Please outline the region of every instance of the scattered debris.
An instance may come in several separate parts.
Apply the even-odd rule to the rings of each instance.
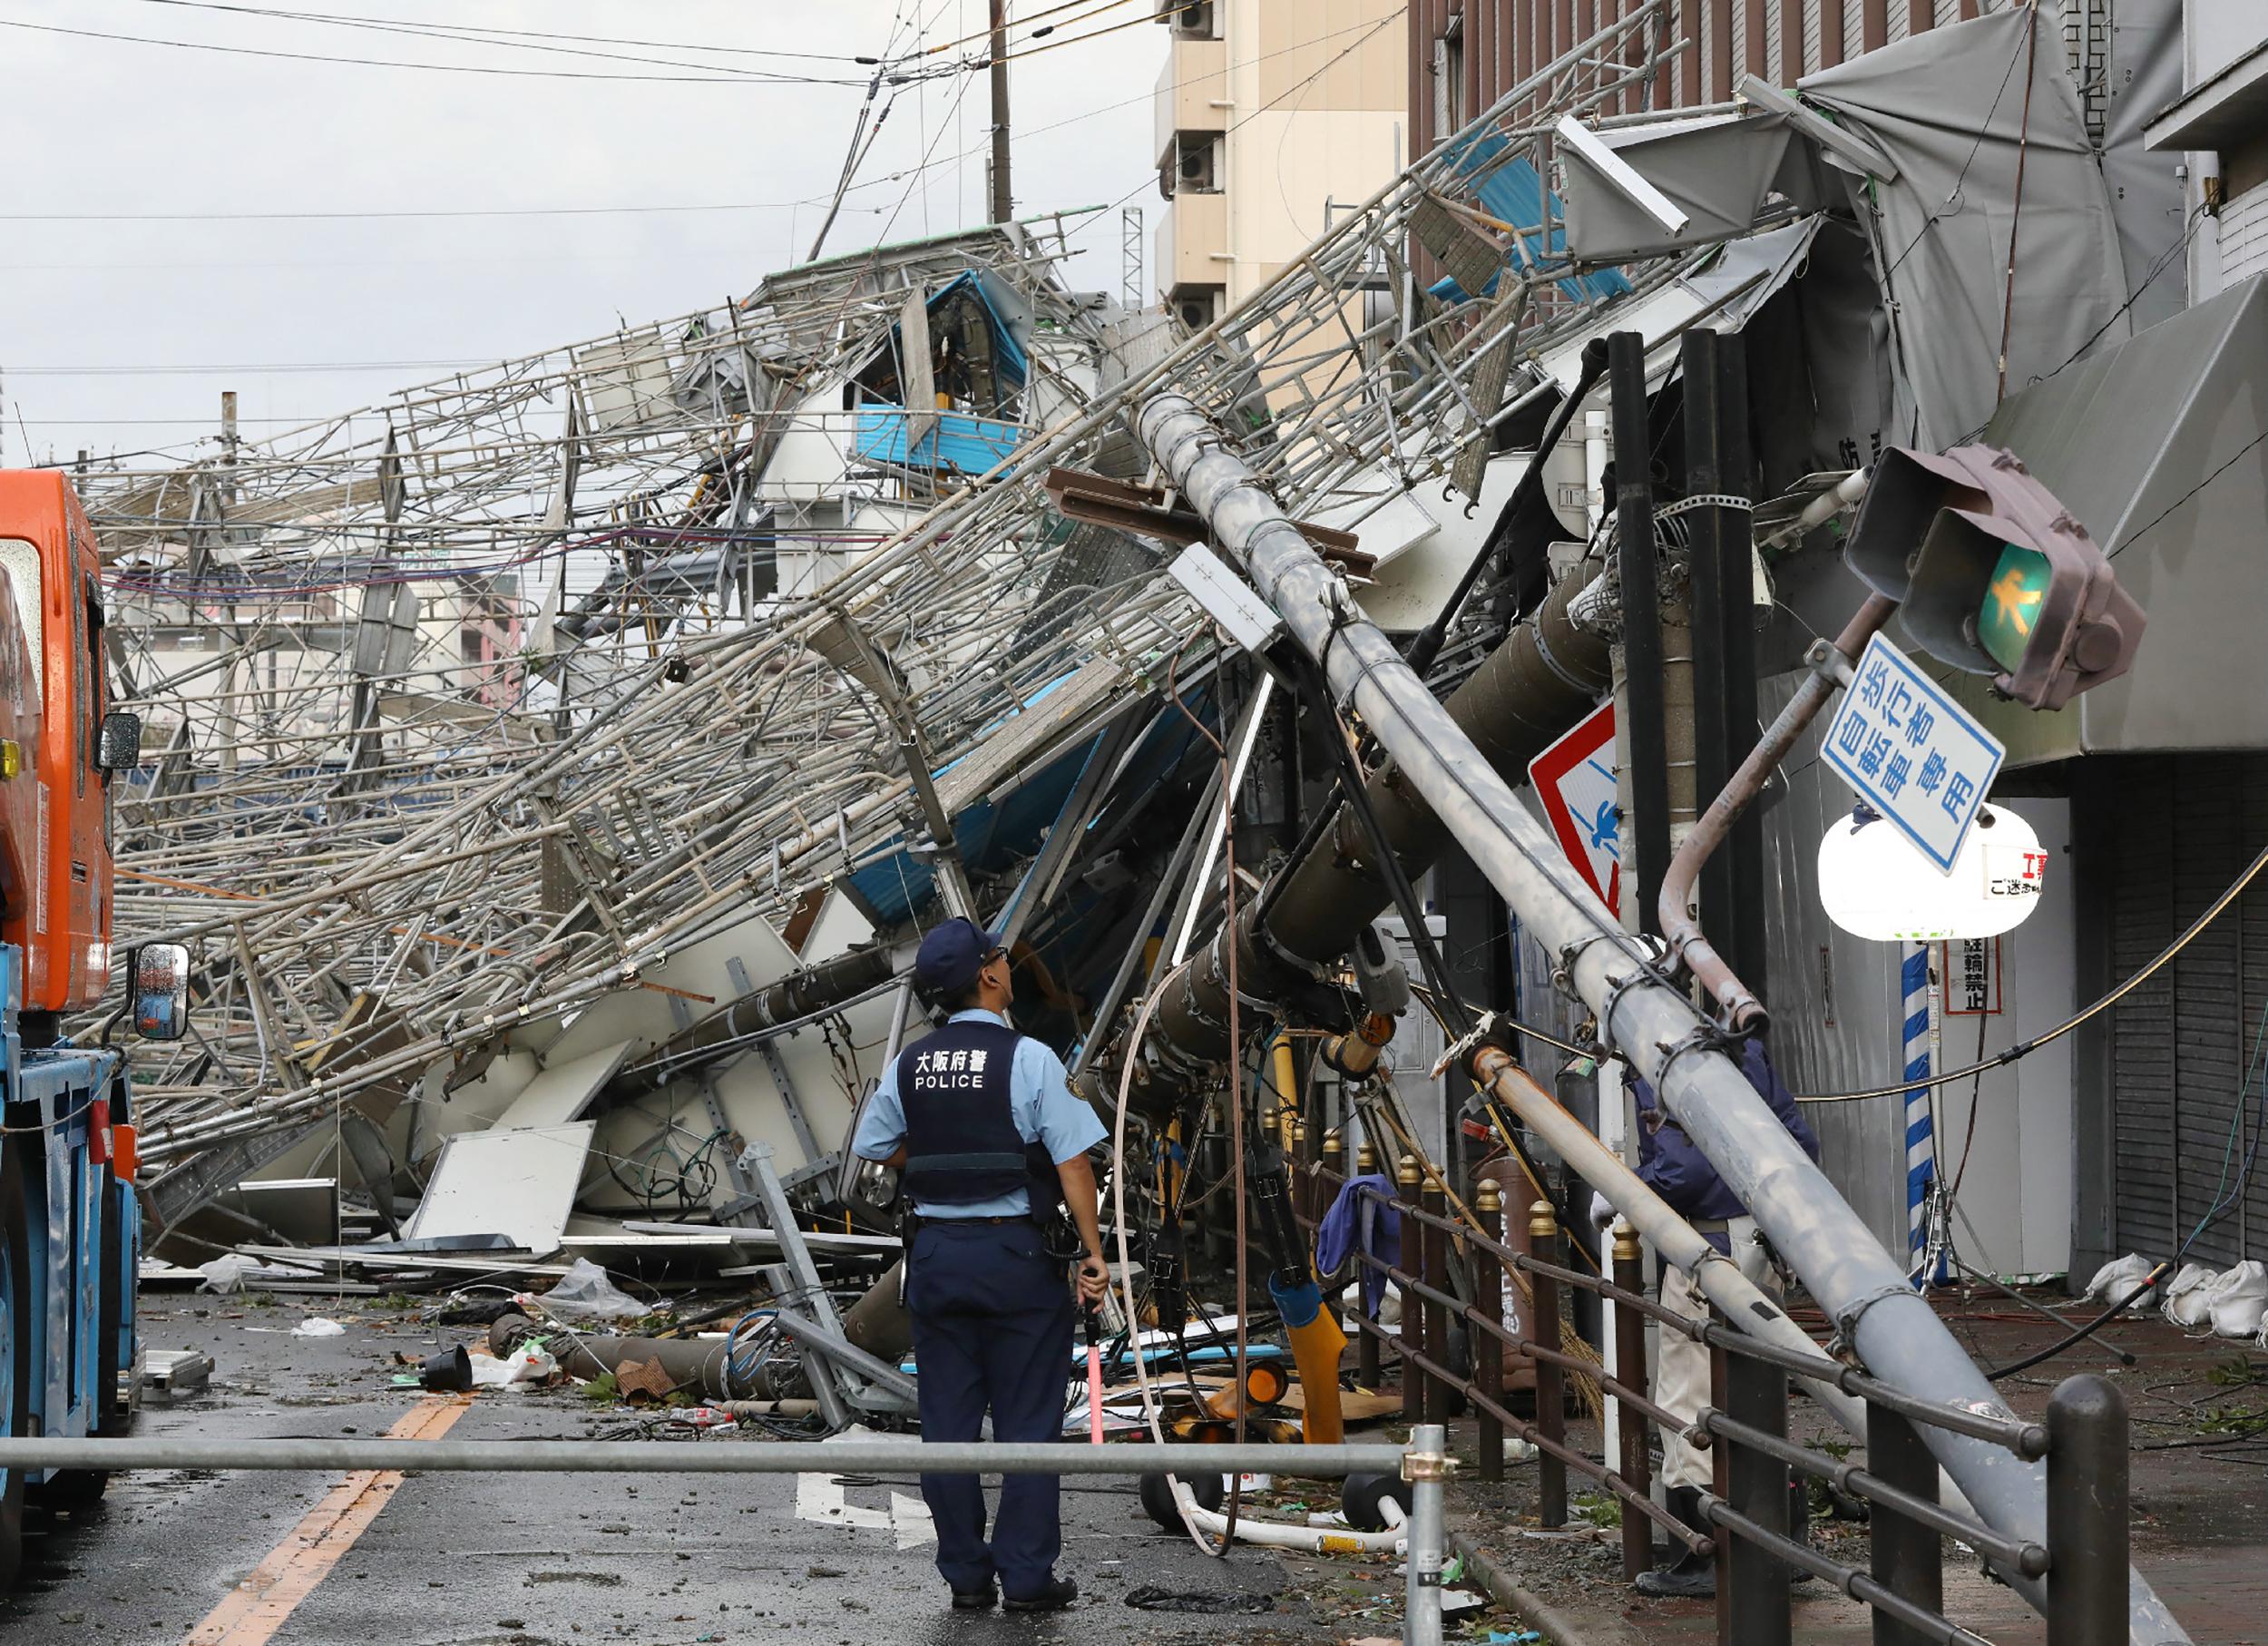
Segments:
[[[207,1387],[215,1365],[210,1356],[195,1350],[148,1350],[144,1357],[144,1392],[174,1398],[201,1391]]]
[[[1210,1591],[1174,1592],[1153,1586],[1143,1586],[1129,1592],[1125,1598],[1127,1605],[1142,1610],[1223,1615],[1264,1613],[1275,1610],[1275,1602],[1270,1595],[1239,1591]]]
[[[616,1287],[603,1268],[587,1259],[578,1258],[569,1266],[566,1275],[538,1300],[552,1314],[594,1318],[638,1318],[650,1312],[649,1308]]]

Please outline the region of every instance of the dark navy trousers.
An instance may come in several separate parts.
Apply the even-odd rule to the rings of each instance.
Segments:
[[[975,1442],[988,1408],[996,1442],[1038,1442],[1061,1440],[1075,1323],[1066,1263],[1045,1255],[1038,1226],[1025,1220],[1000,1223],[924,1219],[914,1239],[907,1290],[916,1360],[919,1416],[924,1440]],[[920,1484],[938,1535],[936,1567],[955,1591],[980,1591],[996,1576],[1008,1597],[1031,1597],[1049,1583],[1061,1546],[1057,1475],[1004,1475],[989,1543],[983,1490],[976,1475],[923,1474]]]

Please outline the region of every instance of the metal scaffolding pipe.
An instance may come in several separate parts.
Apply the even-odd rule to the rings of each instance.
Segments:
[[[1716,1043],[1713,1027],[1659,968],[1647,947],[1623,932],[1471,739],[1403,663],[1386,636],[1364,617],[1341,577],[1323,561],[1188,397],[1163,393],[1143,403],[1136,428],[1176,489],[1207,519],[1215,543],[1246,569],[1255,587],[1395,761],[1402,782],[1422,796],[1563,969],[1611,1038],[1755,1217],[1871,1372],[1894,1386],[1973,1411],[2008,1411],[1927,1301]],[[2045,1541],[2044,1470],[1988,1443],[1928,1427],[1928,1445],[1989,1524],[2014,1540]],[[2189,1639],[2139,1573],[2130,1575],[2130,1620],[2136,1640],[2168,1643]],[[2039,1582],[2013,1571],[2001,1573],[2038,1608],[2044,1600]]]

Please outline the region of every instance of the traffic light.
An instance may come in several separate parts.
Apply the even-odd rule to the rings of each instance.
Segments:
[[[2033,709],[2059,709],[2074,695],[2127,671],[2147,619],[2082,525],[2010,451],[1967,445],[1936,456],[1901,447],[1887,448],[1876,467],[1846,545],[1845,562],[1869,587],[1901,603],[1901,619],[1910,639],[1930,656],[1970,672],[1990,675],[2001,693]]]

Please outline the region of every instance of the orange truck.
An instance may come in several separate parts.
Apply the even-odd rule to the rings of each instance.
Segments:
[[[0,470],[0,1435],[80,1436],[122,1433],[132,1418],[140,1376],[133,1307],[140,1233],[132,1104],[123,1053],[107,1044],[76,1045],[62,1030],[66,1015],[99,1006],[110,985],[112,875],[108,836],[108,790],[138,763],[139,720],[108,707],[104,687],[102,589],[95,541],[77,498],[59,472]],[[127,957],[128,1006],[137,1030],[153,1039],[177,1038],[185,1025],[188,955],[177,945],[150,945]],[[106,1484],[95,1470],[0,1470],[0,1590],[14,1583],[27,1499],[66,1505],[88,1504]]]

